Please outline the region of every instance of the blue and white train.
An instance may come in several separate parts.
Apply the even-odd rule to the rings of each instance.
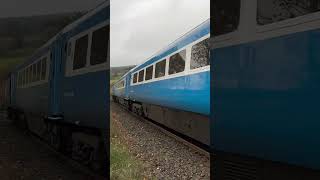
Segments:
[[[275,0],[235,0],[229,1],[217,0],[212,3],[212,27],[210,54],[212,83],[211,90],[211,117],[211,145],[215,154],[211,165],[213,170],[212,174],[214,179],[300,179],[320,179],[320,113],[319,109],[320,101],[320,1],[316,0],[291,1]]]
[[[118,102],[126,106],[130,110],[159,123],[165,126],[204,144],[209,145],[209,125],[210,103],[210,79],[209,48],[210,26],[209,19],[180,38],[153,56],[145,62],[132,69],[121,78],[112,88],[112,94],[114,101]]]
[[[70,156],[95,168],[104,168],[107,164],[107,155],[110,149],[106,147],[108,143],[109,113],[109,68],[109,27],[110,11],[109,2],[106,1],[94,9],[90,11],[78,20],[66,27],[53,38],[37,51],[21,65],[11,72],[10,77],[7,82],[8,113],[11,118],[15,119],[18,124],[23,125],[36,135],[46,140],[54,147]]]

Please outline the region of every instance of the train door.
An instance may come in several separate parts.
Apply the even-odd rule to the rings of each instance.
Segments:
[[[50,66],[49,84],[49,99],[48,112],[48,116],[54,115],[58,115],[59,114],[58,109],[58,100],[57,93],[58,77],[59,73],[58,70],[59,70],[58,65],[59,61],[61,58],[59,48],[59,42],[57,39],[52,45],[49,57],[50,57],[49,62]]]
[[[227,49],[223,47],[230,45],[237,40],[237,36],[236,36],[239,32],[238,28],[240,20],[240,0],[236,0],[231,3],[229,1],[217,0],[213,5],[213,9],[211,12],[212,15],[210,23],[212,27],[211,29],[211,33],[210,61],[211,69],[215,69],[210,72],[211,76],[211,88],[210,86],[211,94],[210,93],[211,101],[211,126],[210,132],[211,148],[216,150],[216,144],[217,142],[214,137],[219,138],[215,130],[217,128],[214,122],[216,122],[216,114],[217,108],[223,108],[224,106],[223,101],[219,102],[219,103],[223,103],[217,107],[214,105],[217,104],[219,99],[223,99],[223,94],[217,94],[225,89],[233,89],[237,84],[238,79],[237,74],[237,67],[239,63],[239,58],[240,54],[239,49],[235,48],[231,48]],[[214,18],[215,22],[211,22]],[[215,90],[217,89],[221,90],[221,91]]]
[[[109,82],[108,54],[109,32],[109,26],[107,21],[99,24],[84,31],[74,35],[67,40],[68,44],[68,50],[66,58],[63,62],[64,66],[63,67],[62,87],[61,110],[65,118],[68,123],[76,124],[80,126],[93,127],[97,128],[106,127],[108,114],[107,113],[109,98],[109,89],[105,87]]]

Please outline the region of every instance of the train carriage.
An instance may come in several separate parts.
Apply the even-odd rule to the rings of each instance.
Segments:
[[[47,141],[55,148],[60,151],[69,155],[73,158],[89,165],[93,168],[106,171],[108,147],[106,149],[108,142],[107,136],[109,125],[109,108],[108,104],[109,100],[109,88],[107,88],[109,81],[109,32],[110,28],[109,24],[110,12],[109,2],[107,1],[90,11],[79,19],[65,28],[34,53],[31,57],[18,67],[11,74],[11,101],[8,109],[10,115],[36,135]]]
[[[203,144],[209,145],[209,134],[210,94],[210,82],[209,71],[210,73],[209,57],[208,40],[210,36],[210,24],[208,20],[203,23],[180,38],[153,56],[145,62],[132,69],[119,80],[112,89],[114,99],[140,115],[155,121],[179,133],[187,136]]]
[[[320,116],[319,109],[320,68],[319,63],[320,53],[319,49],[320,21],[320,1],[309,0],[301,1],[237,0],[228,1],[216,0],[213,4],[212,16],[213,21],[212,25],[211,58],[211,66],[215,70],[211,72],[212,83],[211,90],[211,113],[212,117],[211,130],[211,145],[215,154],[212,162],[214,179],[319,179],[320,161],[319,120]]]

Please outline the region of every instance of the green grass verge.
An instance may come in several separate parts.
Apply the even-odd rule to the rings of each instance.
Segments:
[[[127,148],[123,143],[120,130],[119,130],[112,120],[111,121],[110,134],[111,138],[110,151],[110,176],[111,180],[139,180],[144,179],[143,176],[143,170],[141,162],[130,154],[128,149]]]
[[[138,180],[143,179],[141,166],[140,166],[139,162],[130,155],[127,149],[123,145],[119,144],[111,143],[110,149],[111,147],[110,164],[110,176],[111,180],[128,180],[126,179]]]

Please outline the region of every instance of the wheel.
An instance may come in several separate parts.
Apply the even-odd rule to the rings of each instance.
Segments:
[[[59,151],[61,151],[61,127],[60,127],[56,125],[51,125],[53,124],[49,125],[49,142],[51,146],[55,149]]]
[[[28,124],[26,116],[24,113],[19,113],[18,122],[20,128],[24,130],[28,130],[29,128],[28,129]]]
[[[102,173],[103,175],[107,175],[108,171],[107,167],[108,161],[108,153],[106,144],[105,139],[104,141],[102,136],[101,139],[101,140],[96,150],[92,154],[89,165],[92,170],[98,172]]]

